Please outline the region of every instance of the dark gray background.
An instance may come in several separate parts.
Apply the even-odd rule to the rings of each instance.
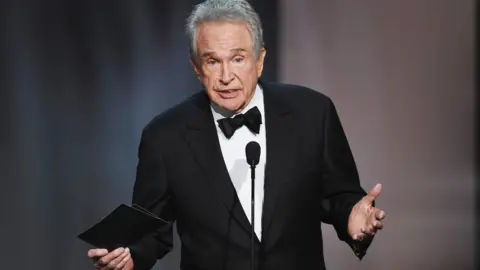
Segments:
[[[89,246],[76,239],[76,234],[92,224],[120,203],[129,203],[134,179],[138,143],[141,129],[151,118],[200,88],[188,64],[187,46],[183,33],[184,21],[195,1],[124,0],[120,1],[5,0],[0,2],[0,15],[2,19],[0,117],[1,240],[0,255],[1,269],[90,269],[91,262],[85,257]],[[387,228],[378,236],[363,263],[358,263],[345,244],[338,241],[332,229],[325,225],[327,266],[332,269],[473,269],[474,188],[473,177],[474,113],[473,88],[473,1],[434,0],[396,1],[348,1],[269,0],[253,1],[264,22],[268,53],[265,78],[310,86],[331,96],[336,103],[354,152],[365,189],[377,182],[384,183],[384,192],[378,202],[388,213]],[[178,240],[177,249],[157,264],[156,269],[178,269]]]
[[[91,264],[86,255],[90,246],[78,240],[75,236],[121,203],[130,203],[136,168],[138,143],[142,128],[156,115],[200,89],[200,85],[193,74],[188,59],[188,51],[183,25],[193,5],[201,1],[116,0],[112,1],[83,0],[79,1],[59,1],[12,0],[0,2],[3,38],[0,51],[5,68],[1,80],[0,116],[1,200],[2,209],[1,226],[0,269],[91,269]],[[266,45],[270,49],[266,65],[265,79],[276,80],[276,52],[277,14],[276,1],[253,1],[264,21]],[[179,252],[174,251],[157,268],[178,269]]]

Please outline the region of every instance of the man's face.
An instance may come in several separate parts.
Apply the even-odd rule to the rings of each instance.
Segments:
[[[209,22],[200,24],[196,41],[198,62],[191,61],[197,76],[204,86],[211,101],[223,108],[233,112],[240,112],[250,101],[254,93],[258,79],[261,75],[263,68],[263,62],[265,55],[265,51],[263,48],[258,58],[255,57],[251,35],[245,23],[222,22]]]

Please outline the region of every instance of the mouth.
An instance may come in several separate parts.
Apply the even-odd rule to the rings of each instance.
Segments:
[[[229,93],[234,92],[239,90],[241,89],[219,89],[215,90],[216,92],[225,93]]]
[[[231,99],[236,97],[240,89],[224,89],[220,90],[216,90],[216,91],[221,98],[227,99]]]

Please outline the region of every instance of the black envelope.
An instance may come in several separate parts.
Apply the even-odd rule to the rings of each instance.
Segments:
[[[104,218],[90,228],[78,235],[78,238],[98,248],[104,248],[111,251],[119,247],[126,247],[138,241],[145,235],[152,233],[163,226],[171,224],[169,222],[162,219],[137,205],[131,207],[124,204],[123,203]]]

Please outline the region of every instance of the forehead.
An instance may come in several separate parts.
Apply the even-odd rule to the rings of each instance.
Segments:
[[[199,52],[213,52],[218,53],[237,50],[252,51],[253,49],[253,44],[249,29],[246,23],[236,22],[207,22],[199,25],[199,27],[196,42],[197,48]]]

